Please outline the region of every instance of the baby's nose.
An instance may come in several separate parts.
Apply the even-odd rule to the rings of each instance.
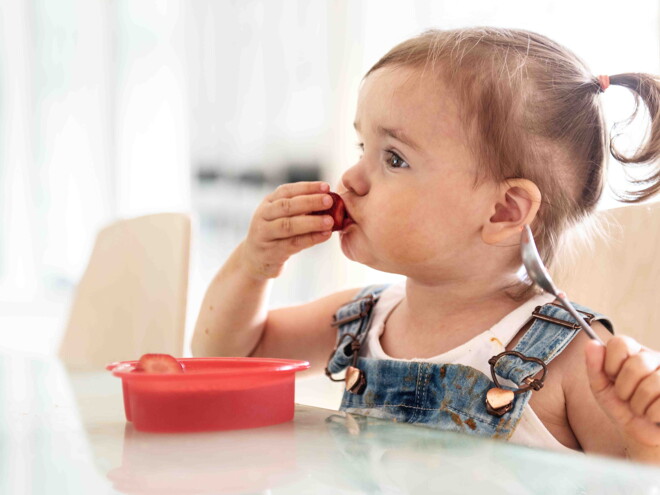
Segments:
[[[360,161],[344,172],[341,179],[341,185],[336,189],[341,193],[343,191],[349,191],[354,193],[359,196],[367,195],[370,185],[367,175],[361,162]]]

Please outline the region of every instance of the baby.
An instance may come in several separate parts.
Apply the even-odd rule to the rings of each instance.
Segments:
[[[269,288],[290,256],[331,238],[333,216],[313,213],[327,210],[333,202],[328,183],[304,182],[281,185],[257,207],[247,235],[211,282],[203,302],[192,343],[194,355],[283,357],[307,360],[334,380],[346,368],[346,385],[341,410],[507,440],[530,446],[560,450],[572,449],[660,463],[660,354],[626,337],[613,335],[606,317],[579,306],[606,346],[590,341],[568,313],[518,275],[521,267],[520,244],[522,226],[530,225],[545,264],[550,265],[563,232],[593,213],[604,188],[607,149],[622,163],[656,163],[660,152],[660,82],[656,76],[634,73],[595,77],[574,53],[541,35],[521,30],[475,28],[449,31],[430,31],[394,47],[366,75],[360,90],[355,123],[362,157],[343,174],[338,190],[350,220],[342,222],[341,248],[348,258],[378,270],[405,275],[405,283],[345,290],[300,306],[267,310]],[[608,142],[599,95],[611,84],[626,87],[648,107],[653,121],[651,137],[633,156],[623,156]],[[659,170],[623,199],[641,202],[660,189]]]

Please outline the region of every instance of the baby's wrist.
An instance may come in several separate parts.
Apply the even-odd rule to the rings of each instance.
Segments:
[[[273,264],[269,264],[256,262],[254,260],[250,255],[245,240],[238,247],[237,267],[236,268],[243,277],[251,281],[261,283],[266,282],[270,279],[277,277],[281,271],[282,266],[277,266]]]
[[[625,438],[625,450],[627,458],[636,462],[649,463],[657,465],[660,465],[660,445],[651,445],[643,444],[629,438]]]

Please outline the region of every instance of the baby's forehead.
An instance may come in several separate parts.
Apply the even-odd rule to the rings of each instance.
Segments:
[[[374,127],[400,128],[409,134],[421,134],[436,141],[445,138],[464,141],[459,110],[454,92],[437,73],[413,67],[383,67],[368,75],[364,80],[360,90],[356,123],[359,129],[364,120]]]

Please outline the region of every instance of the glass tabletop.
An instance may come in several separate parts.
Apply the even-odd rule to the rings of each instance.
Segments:
[[[0,353],[0,494],[213,494],[236,493],[283,494],[480,493],[532,494],[633,493],[660,494],[660,468],[600,457],[550,452],[416,426],[395,423],[297,404],[293,421],[268,427],[220,432],[173,434],[142,433],[125,421],[120,380],[105,372],[68,372],[58,360]]]

